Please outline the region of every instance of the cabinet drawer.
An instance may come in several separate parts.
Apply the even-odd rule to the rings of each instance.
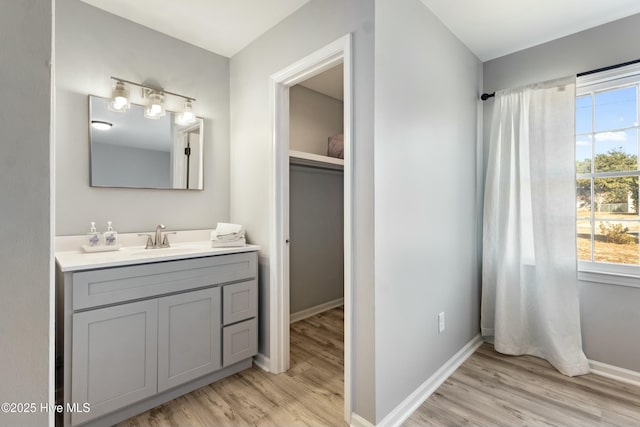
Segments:
[[[249,320],[229,326],[223,328],[223,365],[228,366],[257,354],[257,320],[254,318]]]
[[[252,278],[257,277],[257,256],[255,252],[218,256],[166,262],[79,272],[72,275],[73,297],[73,310],[83,309],[137,299],[147,298],[159,295]]]
[[[248,319],[257,316],[257,280],[250,281],[223,286],[223,324],[227,325]]]

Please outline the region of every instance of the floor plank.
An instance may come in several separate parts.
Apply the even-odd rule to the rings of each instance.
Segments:
[[[544,360],[530,356],[513,357],[497,353],[490,344],[484,344],[426,401],[411,416],[403,425],[408,427],[425,426],[451,427],[458,426],[556,426],[560,427],[583,426],[640,426],[640,388],[591,374],[577,377],[566,377],[554,369]]]
[[[346,426],[343,417],[343,389],[344,351],[343,334],[344,310],[340,307],[291,324],[291,347],[290,370],[283,374],[273,375],[254,367],[209,385],[120,423],[118,427],[229,426],[239,427],[250,426]]]

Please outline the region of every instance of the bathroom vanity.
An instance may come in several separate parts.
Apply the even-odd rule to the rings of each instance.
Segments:
[[[58,305],[57,354],[62,361],[63,405],[71,404],[72,411],[64,410],[64,426],[111,425],[222,378],[251,367],[253,357],[257,352],[257,246],[217,249],[210,248],[210,242],[177,245],[169,249],[147,250],[140,248],[124,248],[120,251],[100,254],[86,254],[75,251],[56,252]]]

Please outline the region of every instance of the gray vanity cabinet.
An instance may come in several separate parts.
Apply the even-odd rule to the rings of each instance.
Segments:
[[[220,357],[220,287],[207,289],[159,298],[158,354],[158,392],[163,391],[197,378],[221,368]]]
[[[156,300],[148,300],[73,314],[72,385],[72,402],[91,402],[91,412],[78,412],[73,414],[73,423],[78,424],[105,414],[150,396],[156,393],[157,365],[156,349],[157,345],[158,304]]]
[[[184,394],[250,367],[257,350],[257,255],[255,251],[167,261],[59,272],[60,298],[63,303],[62,334],[64,366],[64,404],[90,405],[90,412],[64,412],[64,426],[109,426]]]

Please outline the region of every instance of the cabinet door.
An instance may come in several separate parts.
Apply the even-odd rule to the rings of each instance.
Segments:
[[[72,402],[82,407],[82,403],[90,403],[90,413],[72,413],[72,424],[75,425],[98,417],[155,394],[157,390],[157,343],[158,301],[154,300],[126,304],[73,314],[72,385]]]
[[[221,305],[220,288],[216,287],[197,291],[165,297],[159,299],[158,377],[158,390],[163,391],[207,374],[220,368],[221,348],[220,328],[221,324]]]

